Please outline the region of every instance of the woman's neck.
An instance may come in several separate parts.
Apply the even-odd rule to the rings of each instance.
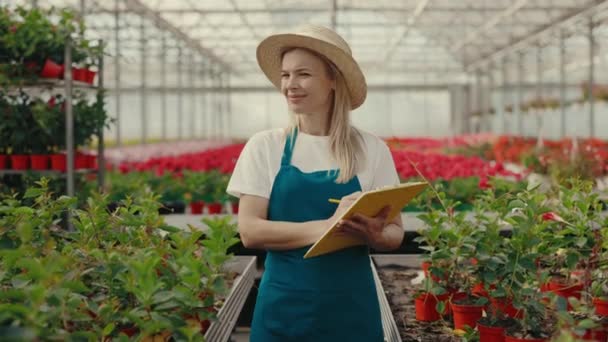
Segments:
[[[296,119],[299,123],[299,128],[300,132],[311,135],[320,136],[325,136],[329,135],[329,125],[327,115],[311,114],[296,114]]]

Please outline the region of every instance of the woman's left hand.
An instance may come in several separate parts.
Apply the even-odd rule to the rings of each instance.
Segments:
[[[388,215],[391,210],[391,206],[387,206],[382,209],[373,217],[371,217],[359,214],[355,214],[348,219],[343,220],[338,223],[338,228],[339,234],[349,234],[360,238],[367,242],[370,247],[375,248],[384,244],[385,243],[383,233],[385,228],[390,222],[388,219]]]

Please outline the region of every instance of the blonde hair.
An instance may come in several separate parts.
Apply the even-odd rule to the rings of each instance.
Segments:
[[[363,152],[363,139],[361,133],[354,127],[350,124],[350,118],[351,98],[344,77],[335,64],[322,55],[314,51],[304,48],[291,48],[283,51],[282,57],[288,52],[297,49],[302,49],[308,51],[322,60],[326,66],[329,77],[335,81],[335,89],[333,93],[329,122],[330,153],[338,165],[338,172],[336,183],[346,183],[356,175],[359,169],[365,161],[365,156]],[[295,129],[300,129],[300,122],[292,114],[292,124],[287,131],[293,133]]]

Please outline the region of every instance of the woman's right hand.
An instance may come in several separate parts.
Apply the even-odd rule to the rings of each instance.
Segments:
[[[341,198],[336,210],[332,216],[326,220],[326,231],[335,223],[337,219],[341,217],[356,200],[362,195],[362,191],[357,191]]]

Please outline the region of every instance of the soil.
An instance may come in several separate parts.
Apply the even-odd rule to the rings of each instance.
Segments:
[[[415,317],[415,307],[414,296],[419,286],[411,283],[414,278],[417,278],[422,269],[390,264],[385,266],[377,267],[377,271],[399,330],[400,335],[403,342],[444,342],[461,341],[460,337],[454,335],[451,320],[447,316],[446,321],[428,322],[417,321]]]

